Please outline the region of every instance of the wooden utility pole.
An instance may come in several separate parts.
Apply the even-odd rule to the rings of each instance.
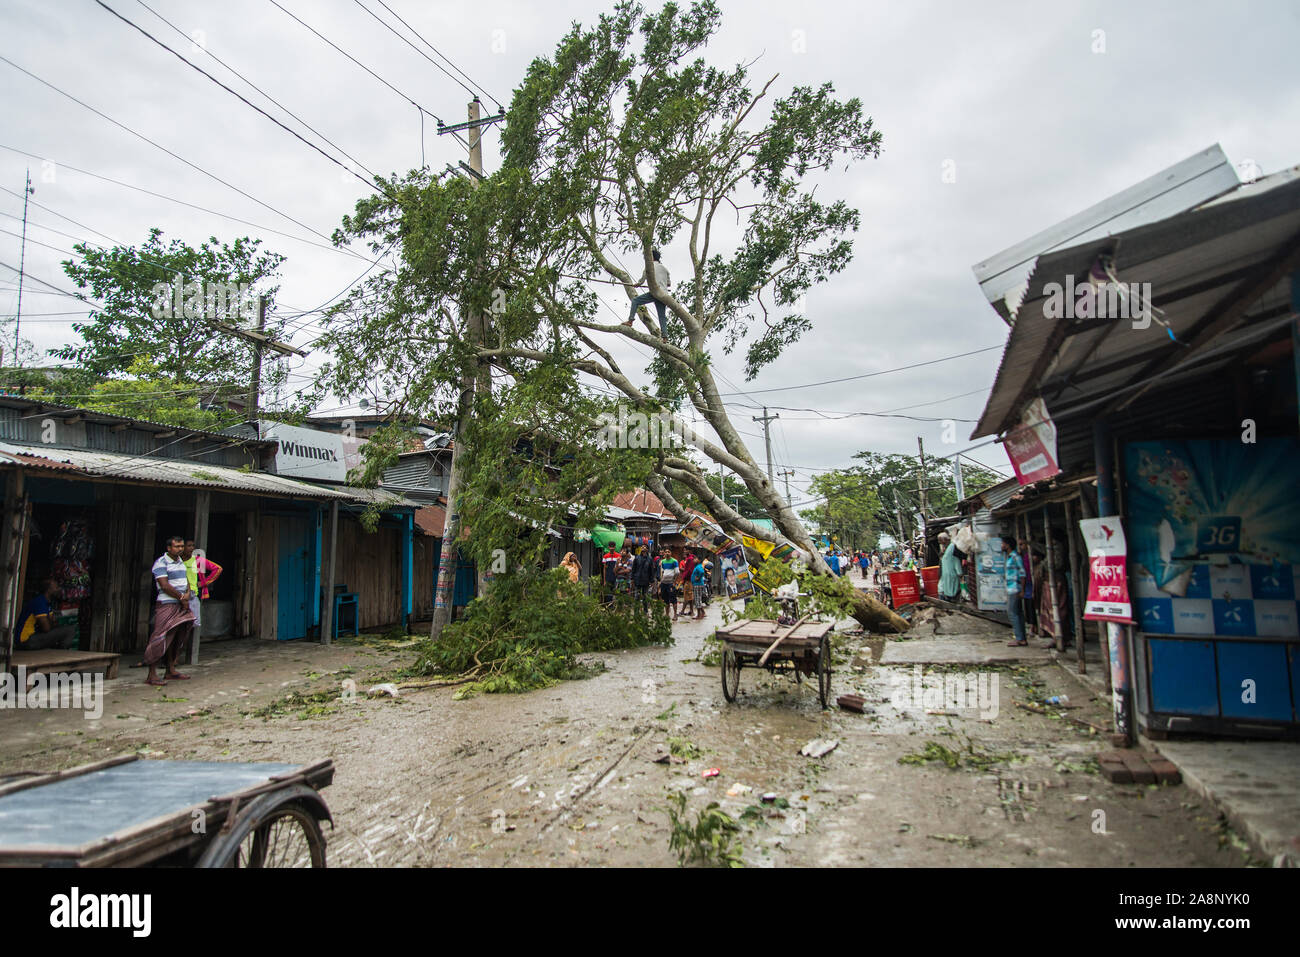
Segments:
[[[263,345],[260,341],[254,339],[254,361],[249,406],[252,413],[251,418],[255,421],[259,415],[262,366],[264,350]],[[266,300],[264,296],[258,296],[258,309],[257,332],[260,334],[264,333],[265,323]]]
[[[246,329],[232,323],[209,318],[209,324],[215,328],[252,342],[254,346],[254,359],[250,392],[248,397],[245,420],[256,421],[260,405],[261,376],[264,353],[268,349],[284,356],[293,355],[306,358],[307,352],[275,339],[265,334],[266,300],[264,296],[258,296],[258,317],[256,329]]]

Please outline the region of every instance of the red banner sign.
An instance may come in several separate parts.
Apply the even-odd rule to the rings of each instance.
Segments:
[[[1057,460],[1056,444],[1056,429],[1042,400],[1037,398],[1026,409],[1019,426],[1004,438],[1003,442],[1020,485],[1030,484],[1059,474],[1060,470]]]
[[[1101,518],[1080,520],[1079,527],[1089,554],[1089,589],[1083,617],[1089,620],[1125,623],[1132,623],[1132,605],[1128,590],[1126,540],[1118,516],[1109,516]]]

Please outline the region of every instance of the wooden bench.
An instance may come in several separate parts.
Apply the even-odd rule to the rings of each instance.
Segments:
[[[87,652],[57,649],[27,650],[14,649],[9,669],[17,677],[19,666],[24,667],[29,690],[34,675],[41,674],[80,672],[84,673],[103,672],[105,680],[117,678],[120,654],[104,652]]]

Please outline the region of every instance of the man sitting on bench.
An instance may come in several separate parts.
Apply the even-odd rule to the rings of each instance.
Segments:
[[[54,578],[46,578],[41,581],[41,592],[25,604],[20,615],[14,650],[73,649],[78,647],[77,626],[70,624],[55,628],[53,624],[53,608],[61,593],[61,588]]]

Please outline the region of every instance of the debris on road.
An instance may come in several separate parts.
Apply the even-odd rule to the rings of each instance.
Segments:
[[[808,757],[817,758],[822,756],[834,750],[839,744],[838,739],[814,739],[803,746],[800,751],[800,754]]]
[[[371,687],[367,692],[370,697],[385,695],[395,698],[399,697],[399,691],[397,685],[393,683],[383,683]]]
[[[865,713],[865,698],[859,695],[853,694],[840,695],[836,700],[838,706],[842,709],[858,713]]]

